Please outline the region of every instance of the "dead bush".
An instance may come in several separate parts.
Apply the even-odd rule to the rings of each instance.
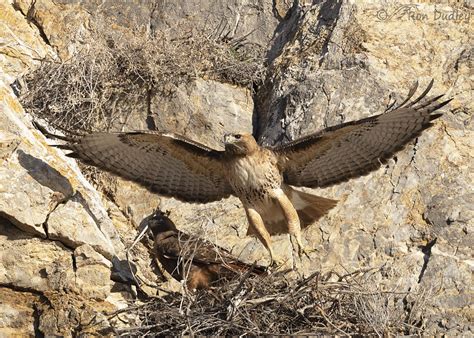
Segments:
[[[112,30],[104,19],[92,25],[90,36],[83,45],[69,60],[61,61],[45,60],[39,68],[24,78],[25,87],[21,99],[23,107],[37,117],[43,118],[53,126],[67,132],[87,132],[99,130],[104,131],[117,128],[117,120],[126,121],[131,106],[145,107],[151,95],[169,95],[178,86],[199,77],[250,87],[254,84],[262,81],[264,73],[263,58],[263,49],[258,46],[245,44],[245,37],[238,39],[228,39],[224,30],[219,28],[198,30],[181,28],[178,24],[173,30],[150,32],[145,29],[121,30]]]

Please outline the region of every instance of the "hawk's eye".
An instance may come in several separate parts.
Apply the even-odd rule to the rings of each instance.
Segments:
[[[237,139],[240,139],[241,137],[241,135],[240,134],[236,134],[233,136]]]

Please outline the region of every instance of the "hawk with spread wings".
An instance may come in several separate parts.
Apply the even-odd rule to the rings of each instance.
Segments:
[[[293,187],[325,187],[364,175],[378,168],[396,152],[400,150],[411,140],[419,136],[422,131],[432,125],[432,121],[442,115],[435,112],[451,100],[439,101],[442,96],[426,97],[433,84],[433,80],[417,99],[410,101],[417,89],[417,84],[410,90],[406,99],[396,107],[391,107],[381,114],[331,127],[288,143],[272,147],[261,147],[252,135],[244,133],[226,134],[224,138],[225,150],[215,150],[177,134],[156,132],[95,133],[72,139],[60,147],[73,151],[67,155],[78,158],[84,162],[138,183],[153,192],[185,201],[203,203],[219,200],[234,195],[241,200],[247,215],[250,234],[255,234],[267,249],[273,262],[274,255],[271,244],[271,234],[289,233],[296,241],[302,251],[301,229],[324,215],[336,205],[336,201],[300,191]]]

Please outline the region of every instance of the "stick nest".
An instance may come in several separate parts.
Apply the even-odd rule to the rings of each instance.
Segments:
[[[424,330],[423,309],[429,296],[427,291],[415,292],[398,292],[394,290],[383,291],[379,283],[375,283],[373,271],[366,270],[340,276],[334,273],[321,274],[315,273],[308,277],[296,280],[290,279],[283,273],[276,273],[264,276],[253,276],[246,274],[239,279],[217,288],[195,292],[171,293],[165,296],[148,301],[144,304],[123,309],[110,316],[121,316],[125,313],[138,315],[141,324],[133,327],[115,329],[115,334],[122,335],[239,335],[295,334],[362,335],[372,334],[379,336],[390,334],[396,335],[419,334]]]

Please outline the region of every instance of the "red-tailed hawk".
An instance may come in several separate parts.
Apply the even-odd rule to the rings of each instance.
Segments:
[[[265,273],[266,269],[260,266],[251,266],[240,261],[230,254],[228,251],[200,238],[190,236],[176,229],[174,224],[164,213],[158,213],[148,222],[148,226],[153,233],[154,239],[154,251],[156,258],[164,269],[173,277],[179,281],[184,279],[189,289],[206,289],[212,286],[218,285],[223,282],[235,279],[248,272],[259,275]]]
[[[425,98],[433,84],[432,80],[428,87],[416,100],[410,101],[417,88],[417,84],[410,90],[406,100],[382,114],[334,126],[283,145],[272,147],[260,147],[251,134],[227,134],[224,139],[225,150],[219,151],[176,134],[157,132],[95,133],[71,140],[60,147],[73,151],[67,155],[125,178],[139,183],[153,192],[179,199],[183,201],[204,203],[218,200],[233,195],[240,199],[245,209],[249,223],[249,233],[255,234],[268,250],[272,261],[274,256],[271,244],[271,234],[288,233],[295,238],[299,249],[303,248],[301,240],[301,228],[315,221],[335,206],[336,201],[299,191],[291,187],[325,187],[364,175],[376,169],[396,152],[430,126],[432,121],[442,115],[435,111],[447,104],[450,100],[439,102],[440,96]]]

